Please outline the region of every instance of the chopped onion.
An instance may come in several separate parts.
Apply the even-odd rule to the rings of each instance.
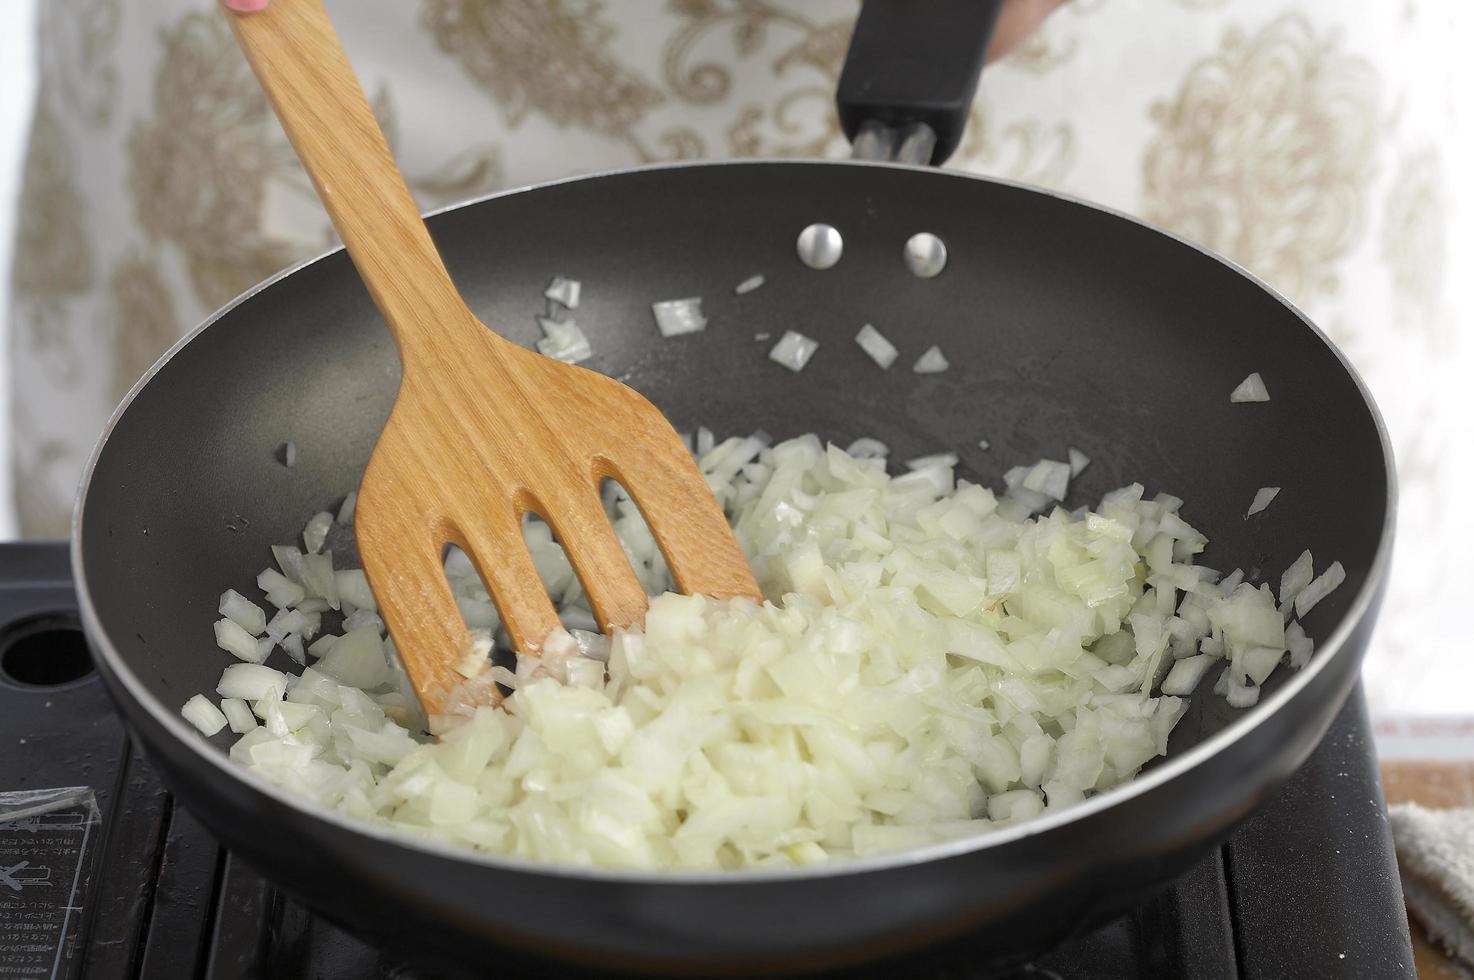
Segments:
[[[384,625],[382,619],[373,609],[361,608],[344,617],[343,628],[346,633],[367,626],[373,627],[377,632],[384,633]]]
[[[278,448],[277,457],[282,464],[288,468],[294,467],[297,457],[297,448],[294,442],[288,440]]]
[[[213,736],[226,726],[227,722],[226,716],[205,696],[197,694],[186,701],[181,710],[183,717],[207,736]]]
[[[538,316],[537,320],[545,335],[536,342],[537,350],[546,356],[568,363],[577,364],[592,356],[592,349],[587,337],[578,325],[572,320],[558,321]]]
[[[296,605],[305,597],[305,589],[298,583],[291,580],[275,569],[265,569],[256,578],[258,587],[262,589],[268,602],[280,609]]]
[[[875,363],[882,369],[888,369],[898,358],[898,351],[892,343],[870,324],[865,324],[856,335],[856,342]]]
[[[302,635],[298,633],[290,633],[283,637],[280,644],[284,652],[295,662],[300,665],[306,665],[306,655]]]
[[[306,631],[309,625],[308,615],[299,609],[282,609],[266,625],[265,632],[268,638],[274,643],[280,643],[289,633]]]
[[[359,610],[377,611],[377,603],[363,570],[359,569],[338,570],[334,574],[336,586],[341,603],[350,603]]]
[[[1345,580],[1345,573],[1340,561],[1335,561],[1321,575],[1312,581],[1295,596],[1294,606],[1297,617],[1302,618],[1327,595],[1336,589]]]
[[[364,689],[376,687],[388,678],[388,667],[382,640],[377,627],[367,626],[350,631],[342,636],[315,665],[315,669],[336,679],[343,684]]]
[[[771,332],[759,332],[754,334],[754,341],[760,343],[765,342],[771,338]]]
[[[1287,620],[1295,599],[1314,577],[1312,553],[1307,549],[1286,569],[1281,578],[1279,592],[1279,600],[1285,611],[1285,617]]]
[[[884,443],[876,439],[863,437],[853,441],[845,451],[847,455],[851,456],[857,459],[885,459],[890,453],[889,447]]]
[[[310,554],[301,556],[301,567],[302,583],[308,597],[320,597],[326,600],[330,608],[338,610],[340,603],[333,566],[333,553],[329,551],[322,554]]]
[[[217,646],[247,663],[258,663],[266,658],[260,652],[256,638],[251,633],[236,622],[228,618],[222,618],[214,623],[214,631]]]
[[[253,712],[247,703],[240,698],[221,698],[220,709],[234,734],[244,734],[257,726],[257,721]]]
[[[925,351],[913,366],[913,372],[919,374],[929,374],[945,372],[951,366],[939,346],[933,345]]]
[[[1166,695],[1185,696],[1193,693],[1207,671],[1213,664],[1219,662],[1219,658],[1204,653],[1175,661],[1161,684],[1161,692]]]
[[[581,281],[569,279],[561,276],[554,276],[543,295],[548,299],[558,303],[569,309],[576,309],[579,305],[581,289]]]
[[[258,636],[264,632],[266,624],[265,614],[261,607],[247,599],[232,588],[221,594],[218,610],[221,615],[232,621],[252,636]]]
[[[1230,401],[1234,403],[1247,402],[1265,402],[1271,400],[1263,379],[1257,371],[1249,375],[1235,388],[1230,397]]]
[[[225,668],[218,683],[217,692],[223,697],[254,701],[266,698],[281,698],[285,692],[287,684],[287,674],[260,664],[242,663]]]
[[[334,522],[334,516],[325,510],[314,515],[306,524],[303,531],[304,546],[307,553],[315,554],[320,551]]]
[[[986,439],[980,439],[977,444],[980,450],[986,451],[990,449],[990,442]]]
[[[336,517],[337,523],[344,525],[350,525],[353,521],[354,512],[356,507],[357,491],[354,491],[347,494],[344,498],[338,510]]]
[[[1074,447],[1070,447],[1068,451],[1069,473],[1070,477],[1078,476],[1091,462],[1090,458],[1082,452]]]
[[[1043,494],[1056,501],[1062,501],[1066,497],[1071,476],[1071,464],[1063,462],[1044,459],[1034,465],[1022,479],[1022,488]]]
[[[1249,685],[1230,679],[1226,685],[1223,694],[1230,706],[1241,709],[1251,707],[1258,702],[1260,694],[1260,687]],[[1230,672],[1225,669],[1224,676],[1228,676]]]
[[[663,336],[668,338],[700,331],[705,329],[707,321],[701,310],[701,297],[662,301],[651,304],[658,329]]]
[[[303,557],[302,552],[294,546],[277,545],[271,547],[272,554],[280,569],[282,574],[291,581],[300,585],[304,583]]]
[[[743,295],[751,292],[759,288],[764,284],[765,280],[764,275],[758,274],[749,277],[740,282],[734,289],[734,293],[738,295]]]
[[[1251,705],[1281,661],[1308,662],[1311,646],[1297,622],[1286,627],[1271,590],[1191,563],[1208,542],[1181,515],[1182,500],[1132,484],[1072,513],[1054,505],[1069,490],[1071,464],[1047,460],[1009,470],[1004,497],[957,477],[955,452],[914,458],[900,476],[885,471],[886,445],[858,439],[847,452],[810,435],[775,444],[763,434],[721,440],[703,428],[692,438],[701,471],[728,515],[769,603],[676,595],[656,542],[626,494],[607,492],[603,500],[641,583],[654,598],[642,626],[601,636],[568,559],[541,520],[524,524],[526,546],[568,630],[546,637],[540,657],[518,656],[515,670],[486,664],[496,613],[473,565],[459,549],[447,550],[446,579],[467,619],[485,619],[472,650],[454,652],[468,686],[449,695],[447,714],[421,716],[360,569],[333,570],[333,556],[275,549],[282,570],[257,582],[280,599],[295,584],[301,594],[266,623],[266,640],[321,658],[294,679],[257,663],[237,663],[222,675],[217,693],[259,716],[230,748],[231,758],[264,778],[348,815],[466,846],[558,863],[623,867],[748,867],[813,863],[966,836],[1069,806],[1127,780],[1167,748],[1170,732],[1209,669],[1222,665],[1216,689],[1235,705]],[[342,628],[303,648],[329,614],[328,590],[343,608]],[[512,692],[501,711],[485,705],[492,684]]]
[[[905,462],[907,469],[913,472],[930,469],[939,466],[951,469],[959,463],[959,457],[956,453],[946,452],[911,459]]]
[[[1280,487],[1263,487],[1257,491],[1253,501],[1245,515],[1245,520],[1266,509],[1280,491]]]
[[[796,373],[802,371],[817,350],[818,342],[795,331],[790,330],[785,332],[769,353],[769,359]]]

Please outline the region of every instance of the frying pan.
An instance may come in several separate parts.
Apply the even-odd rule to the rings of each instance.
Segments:
[[[219,592],[249,587],[273,543],[294,540],[305,518],[354,488],[394,396],[399,365],[390,340],[343,251],[329,252],[247,293],[173,347],[115,413],[86,470],[74,524],[73,560],[84,623],[110,694],[180,800],[237,853],[320,912],[373,939],[468,964],[504,963],[514,949],[607,969],[739,973],[820,968],[895,954],[964,934],[1004,963],[1131,907],[1202,857],[1311,753],[1354,682],[1383,590],[1393,533],[1394,485],[1386,433],[1362,382],[1323,334],[1265,284],[1196,246],[1100,207],[1022,186],[905,164],[790,161],[659,166],[544,184],[445,209],[428,220],[450,271],[477,315],[524,345],[534,342],[541,286],[555,272],[583,280],[580,316],[596,351],[590,364],[648,394],[682,429],[881,438],[898,458],[956,449],[966,475],[996,485],[1006,467],[1078,447],[1094,460],[1071,487],[1070,507],[1134,480],[1186,499],[1185,515],[1212,539],[1204,563],[1274,580],[1304,548],[1346,567],[1346,582],[1305,619],[1320,648],[1303,671],[1278,670],[1255,708],[1237,712],[1203,688],[1172,736],[1169,756],[1126,786],[985,837],[821,867],[729,873],[650,873],[553,867],[402,837],[293,798],[228,762],[224,737],[204,740],[177,713],[188,696],[213,689],[225,660],[209,641]],[[962,1],[903,16],[900,3],[867,0],[841,87],[841,118],[866,147],[923,161],[944,159],[959,135],[995,7]],[[711,324],[704,333],[663,340],[650,319],[652,300],[700,294]],[[770,362],[755,335],[793,328],[819,340],[818,353],[800,376]],[[795,238],[814,221],[840,230],[842,259],[822,272],[798,261]],[[902,263],[902,244],[922,230],[942,238],[950,256],[942,274],[923,280]],[[867,321],[892,337],[908,360],[881,372],[851,339]],[[1273,401],[1231,405],[1227,394],[1251,371],[1264,372]],[[904,367],[932,343],[946,351],[951,370],[922,377]],[[1266,484],[1285,488],[1268,511],[1245,521],[1247,503]],[[737,297],[732,286],[756,272],[767,278],[761,290]],[[294,468],[280,466],[273,453],[287,439],[299,448]]]

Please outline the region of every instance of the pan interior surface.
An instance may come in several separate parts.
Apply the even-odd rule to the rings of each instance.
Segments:
[[[478,317],[514,340],[531,346],[547,280],[561,274],[583,281],[577,317],[595,351],[587,365],[625,381],[651,398],[684,431],[703,424],[720,436],[765,430],[779,439],[811,431],[842,445],[863,435],[887,442],[896,460],[952,449],[961,456],[960,474],[998,488],[1008,467],[1081,449],[1093,462],[1070,487],[1069,508],[1132,481],[1184,498],[1183,516],[1213,542],[1198,562],[1271,582],[1307,547],[1319,568],[1339,559],[1347,581],[1305,620],[1312,637],[1329,638],[1380,564],[1392,489],[1379,422],[1355,378],[1322,336],[1264,286],[1197,249],[1120,216],[1031,190],[954,174],[851,164],[753,163],[656,168],[546,185],[447,210],[429,221],[450,270]],[[353,490],[393,399],[399,367],[391,341],[343,252],[313,262],[243,299],[172,354],[117,418],[96,459],[78,522],[86,595],[118,661],[165,713],[214,686],[228,658],[211,641],[219,592],[231,586],[259,601],[253,579],[270,560],[268,545],[296,540],[307,517]],[[1204,688],[1173,735],[1172,751],[1181,752],[1243,716]],[[651,302],[700,295],[709,324],[704,332],[665,340],[654,327]],[[805,266],[794,249],[800,230],[818,221],[835,226],[845,240],[842,260],[823,272]],[[909,273],[902,246],[919,231],[939,236],[949,253],[945,272],[927,280]],[[767,351],[787,329],[817,339],[819,351],[800,375],[769,361]],[[898,364],[882,372],[852,340],[870,322],[902,350]],[[1252,371],[1264,375],[1272,401],[1231,405],[1228,394]],[[916,375],[909,366],[934,343],[951,363],[944,374]],[[1283,487],[1267,512],[1244,519],[1256,490]],[[765,285],[742,296],[732,287],[758,273]],[[276,450],[291,441],[296,465],[282,466]]]

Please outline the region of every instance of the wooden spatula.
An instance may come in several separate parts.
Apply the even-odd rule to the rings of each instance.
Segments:
[[[612,379],[520,348],[488,329],[469,310],[446,271],[319,0],[274,0],[264,13],[225,14],[397,344],[404,368],[399,394],[363,477],[354,518],[359,554],[400,656],[427,712],[436,713],[463,676],[457,671],[471,640],[443,573],[443,550],[451,542],[471,556],[517,648],[533,654],[560,623],[522,538],[521,515],[535,511],[551,524],[605,629],[638,623],[647,609],[647,598],[602,508],[598,486],[606,476],[620,481],[643,513],[682,592],[761,600],[752,572],[687,448],[661,413],[641,395]]]

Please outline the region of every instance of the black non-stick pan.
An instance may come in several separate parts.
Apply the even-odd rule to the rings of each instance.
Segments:
[[[73,557],[84,621],[109,691],[180,799],[233,850],[317,909],[374,940],[495,969],[501,949],[529,950],[606,969],[749,972],[818,967],[888,955],[969,931],[1007,960],[1127,908],[1198,860],[1309,754],[1354,682],[1384,584],[1391,546],[1394,485],[1385,431],[1362,383],[1322,333],[1260,281],[1197,247],[1116,213],[1027,187],[895,163],[749,162],[655,167],[558,182],[494,196],[433,215],[429,227],[476,315],[524,344],[535,340],[541,286],[555,273],[583,280],[580,318],[596,350],[591,365],[643,391],[683,429],[881,438],[898,458],[956,449],[969,476],[997,485],[1004,468],[1078,447],[1094,460],[1071,488],[1070,507],[1133,480],[1186,499],[1185,515],[1213,541],[1204,563],[1276,581],[1303,548],[1344,565],[1347,581],[1306,618],[1319,649],[1303,671],[1279,670],[1256,707],[1238,712],[1204,688],[1173,735],[1170,756],[1132,782],[1075,807],[976,839],[822,867],[730,873],[647,873],[551,867],[409,839],[304,803],[244,772],[178,716],[188,696],[213,689],[224,661],[210,640],[218,593],[251,584],[272,543],[294,540],[307,516],[354,488],[394,396],[399,364],[390,340],[344,252],[330,252],[242,296],[175,347],[131,393],[110,424],[87,471],[75,522]],[[846,69],[843,118],[871,144],[938,160],[955,143],[971,87],[913,57],[888,56]],[[702,295],[710,324],[704,333],[664,340],[650,318],[652,300]],[[819,352],[799,376],[769,361],[757,336],[793,328],[819,340]],[[844,254],[832,268],[815,272],[795,255],[799,231],[818,221],[839,229]],[[949,258],[940,276],[920,279],[902,263],[903,242],[919,231],[944,240]],[[857,52],[917,39],[881,22],[906,5],[867,0]],[[991,19],[966,2],[929,8],[953,37],[968,35],[974,61]],[[895,340],[907,360],[882,373],[852,341],[867,321]],[[1254,370],[1268,381],[1270,403],[1230,404],[1228,393]],[[952,361],[947,373],[917,376],[906,365],[933,343]],[[1246,522],[1245,508],[1263,485],[1285,488],[1267,511]],[[737,297],[732,286],[755,273],[767,277],[762,289]],[[288,439],[298,448],[292,469],[273,454]]]

